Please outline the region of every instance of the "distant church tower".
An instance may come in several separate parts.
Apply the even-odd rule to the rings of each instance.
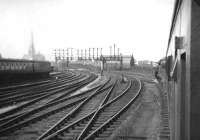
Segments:
[[[31,32],[31,42],[28,52],[28,56],[30,56],[31,60],[35,60],[35,56],[36,54],[35,50],[34,45],[33,32]]]

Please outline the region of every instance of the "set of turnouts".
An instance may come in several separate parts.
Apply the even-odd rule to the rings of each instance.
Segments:
[[[24,89],[23,93],[27,93],[31,91],[43,93],[43,95],[31,100],[25,99],[25,103],[11,111],[9,111],[0,115],[0,139],[35,139],[39,140],[70,139],[104,139],[109,137],[116,128],[121,124],[124,119],[119,117],[128,110],[140,94],[141,88],[142,88],[141,83],[138,79],[129,80],[125,83],[121,83],[118,79],[109,78],[100,84],[78,94],[70,94],[97,78],[95,74],[83,75],[75,73],[67,73],[66,77],[62,75],[59,79],[55,79],[56,83],[60,83],[60,85],[46,88],[48,94],[46,94],[40,86],[35,89],[31,89],[35,86]],[[8,93],[8,95],[16,95],[11,99],[15,99],[19,92],[16,89],[16,94],[5,91],[4,94]],[[40,85],[45,87],[54,83],[53,81],[50,83]],[[22,101],[23,98],[16,99]],[[63,87],[62,79],[65,84]],[[9,104],[7,101],[5,104]],[[33,93],[28,95],[33,95]]]

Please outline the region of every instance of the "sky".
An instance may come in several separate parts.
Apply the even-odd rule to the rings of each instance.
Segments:
[[[157,61],[165,56],[172,16],[174,0],[149,0],[143,1],[137,0],[0,0],[0,54],[6,58],[22,58],[24,54],[27,54],[31,41],[31,34],[32,32],[36,51],[44,54],[47,60],[54,60],[53,50],[58,49],[75,48],[73,49],[103,48],[103,54],[110,54],[110,48],[115,42],[116,48],[120,48],[120,52],[124,55],[133,55],[136,60],[148,60]]]

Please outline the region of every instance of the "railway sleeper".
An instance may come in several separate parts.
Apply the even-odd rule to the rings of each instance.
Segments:
[[[67,133],[61,136],[61,135],[56,136],[62,139],[71,138],[75,138],[77,136],[73,133],[69,133],[71,134]]]
[[[102,138],[103,137],[104,138],[108,138],[108,135],[103,133],[97,135]]]
[[[105,138],[94,138],[94,140],[105,140]]]

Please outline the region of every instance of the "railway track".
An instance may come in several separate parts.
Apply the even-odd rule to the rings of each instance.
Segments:
[[[100,86],[96,86],[94,87],[75,95],[73,94],[70,95],[53,101],[51,102],[49,102],[41,106],[36,107],[36,108],[31,109],[27,110],[29,109],[23,109],[19,111],[17,109],[17,111],[15,110],[14,112],[18,112],[13,114],[11,113],[14,111],[10,112],[4,113],[1,119],[0,120],[0,125],[3,121],[4,124],[8,121],[12,120],[10,123],[10,124],[15,123],[17,123],[13,121],[13,119],[14,121],[16,117],[20,116],[23,117],[21,116],[25,114],[27,115],[31,113],[37,113],[39,111],[43,110],[47,108],[50,108],[51,110],[52,105],[55,109],[55,106],[59,106],[63,104],[67,104],[69,100],[71,103],[71,100],[79,100],[80,98],[84,98],[90,95],[93,91],[99,87]],[[104,84],[108,83],[109,81],[108,79]]]
[[[32,128],[34,127],[31,127],[32,123],[37,121],[37,123],[34,123],[34,125],[37,130],[37,131],[42,132],[46,130],[49,126],[51,126],[57,121],[64,115],[71,110],[77,106],[77,104],[87,98],[87,96],[83,97],[80,97],[80,95],[74,95],[74,97],[70,98],[73,100],[65,99],[63,99],[49,104],[42,108],[43,111],[38,113],[37,110],[35,110],[25,115],[19,117],[13,121],[13,120],[6,124],[0,126],[0,129],[3,131],[0,131],[1,134],[6,132],[7,133],[14,129],[18,129],[23,126],[28,125],[25,129],[24,131],[33,131]],[[106,81],[101,87],[97,87],[92,90],[91,89],[91,93],[94,89],[96,89],[94,93],[93,94],[99,94],[108,89],[109,87],[102,88],[110,81]],[[26,117],[31,115],[31,118],[26,119],[22,122],[20,121]],[[45,122],[49,122],[41,126],[42,120],[45,120]],[[16,124],[18,120],[21,123]],[[14,124],[12,127],[11,124]],[[84,92],[83,94],[85,94]],[[92,95],[92,93],[90,94]],[[68,102],[66,101],[68,100]],[[77,98],[74,98],[75,97]],[[40,109],[41,111],[41,108]]]
[[[0,120],[0,127],[4,127],[7,126],[9,127],[13,125],[13,124],[16,125],[16,123],[20,123],[24,121],[26,118],[30,116],[33,117],[32,115],[34,114],[38,115],[43,114],[47,112],[49,112],[53,110],[55,113],[55,110],[61,108],[66,105],[70,103],[70,104],[74,102],[81,101],[91,94],[94,90],[98,88],[99,87],[95,87],[91,89],[87,91],[86,91],[79,95],[70,96],[59,100],[53,101],[55,102],[48,103],[42,106],[37,107],[25,112],[22,111],[17,113],[13,115],[8,116],[1,119]]]
[[[111,86],[108,86],[102,90],[98,91],[98,90],[92,94],[88,97],[81,103],[75,108],[60,120],[53,126],[51,128],[41,135],[39,139],[41,139],[49,135],[58,129],[61,129],[67,125],[75,121],[92,112],[97,109],[102,100],[103,100],[104,96],[110,92]]]
[[[95,79],[97,77],[93,75],[93,76],[81,81],[78,82],[80,83],[75,84],[71,84],[70,86],[59,89],[55,91],[49,91],[47,94],[27,102],[26,103],[19,106],[5,113],[1,114],[0,115],[0,119],[7,117],[7,118],[14,115],[15,116],[24,112],[26,112],[32,109],[49,103],[71,95],[69,94],[79,89]]]
[[[65,81],[62,85],[58,84],[58,86],[56,83],[52,85],[51,84],[48,88],[46,87],[38,87],[38,89],[36,90],[29,90],[23,93],[8,97],[7,98],[5,97],[0,100],[0,107],[11,105],[14,103],[15,104],[17,103],[26,101],[36,99],[34,98],[39,98],[43,96],[48,96],[53,94],[51,93],[58,93],[60,91],[66,90],[79,85],[82,83],[83,83],[88,80],[90,81],[91,77],[94,77],[92,76],[84,76],[77,78],[70,81],[66,81],[66,84]]]
[[[48,80],[42,80],[35,82],[30,82],[18,85],[15,85],[3,87],[0,88],[1,94],[4,93],[6,93],[15,90],[25,88],[27,89],[28,87],[32,88],[31,87],[47,83],[52,81],[56,78],[54,77],[62,78],[63,76],[67,76],[69,77],[75,75],[75,73],[71,72],[67,72],[69,73],[63,73],[55,74],[51,76],[49,76],[51,77],[46,79]]]
[[[99,139],[97,140],[108,138],[116,128],[118,128],[126,118],[126,111],[128,111],[129,107],[135,102],[138,97],[139,97],[142,86],[140,80],[133,84],[135,84],[135,88],[133,85],[130,90],[131,91],[135,94],[123,105],[125,106],[121,106],[121,108],[111,117],[107,120],[101,125],[93,131],[92,131],[86,136],[84,135],[81,137],[81,134],[78,139],[82,138],[83,136],[85,140],[94,139]],[[95,126],[93,125],[98,124],[97,120],[103,121],[99,117],[96,121],[96,123],[94,123],[90,126]],[[94,127],[90,128],[88,129],[94,129],[92,128]]]
[[[8,87],[7,91],[1,92],[0,96],[1,98],[8,97],[15,95],[21,94],[28,91],[35,90],[37,91],[38,90],[50,87],[53,87],[53,85],[61,85],[68,82],[72,80],[80,77],[80,73],[79,75],[63,75],[62,73],[62,77],[60,77],[57,81],[56,79],[49,81],[47,81],[49,82],[41,85],[37,85],[29,87],[29,84],[28,86],[24,85],[23,86],[22,84],[23,88],[21,86],[16,88],[16,89],[9,90],[9,89]]]
[[[129,107],[136,99],[139,95],[141,88],[141,84],[139,81],[135,82],[130,82],[129,86],[119,95],[112,100],[106,103],[105,101],[107,100],[109,96],[106,96],[97,109],[93,111],[88,114],[64,127],[61,129],[57,130],[53,133],[46,137],[42,136],[37,140],[43,139],[47,140],[60,139],[81,139],[79,140],[88,139],[97,139],[98,137],[102,139],[105,139],[105,135],[108,139],[110,133],[111,134],[115,127],[120,125],[122,120],[120,120],[120,117]],[[104,134],[102,133],[106,133],[106,135]]]
[[[55,96],[46,100],[46,94],[38,98],[40,100],[33,100],[34,102],[23,107],[23,106],[1,115],[0,116],[0,139],[35,139],[39,140],[70,139],[70,140],[75,139],[79,140],[88,139],[99,139],[97,140],[108,138],[112,133],[124,120],[123,116],[128,109],[135,101],[140,94],[139,94],[142,87],[140,80],[137,79],[131,80],[127,83],[120,83],[120,81],[115,79],[110,81],[110,79],[100,86],[97,86],[87,91],[80,94],[71,96],[69,94],[86,85],[92,81],[96,78],[94,75],[90,75],[78,80],[74,80],[75,82],[68,85],[68,90],[65,86],[63,90],[61,85],[58,89],[59,91],[55,90],[55,93],[63,92],[65,89],[65,93],[58,95],[60,96]]]
[[[3,98],[8,98],[13,96],[20,95],[27,93],[27,94],[31,92],[29,91],[38,91],[42,89],[42,87],[44,91],[45,87],[47,89],[51,87],[52,84],[52,87],[54,83],[54,85],[58,84],[56,85],[60,85],[64,84],[64,79],[66,82],[74,77],[74,76],[72,77],[71,75],[70,77],[65,75],[66,76],[64,76],[58,80],[55,80],[55,79],[48,82],[44,84],[32,86],[31,87],[27,86],[28,87],[24,86],[23,88],[19,88],[11,90],[8,90],[0,93],[1,100]]]

